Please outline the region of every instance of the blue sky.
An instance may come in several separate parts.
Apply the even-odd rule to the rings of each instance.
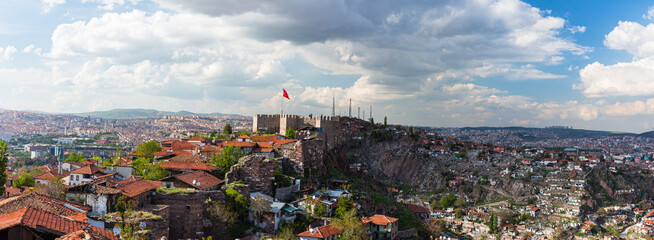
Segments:
[[[654,4],[644,1],[549,1],[485,0],[415,1],[314,1],[186,0],[28,0],[0,2],[0,95],[0,108],[54,112],[81,112],[122,108],[150,108],[173,111],[218,112],[246,114],[279,112],[281,107],[281,89],[285,87],[293,100],[285,102],[286,113],[331,115],[332,97],[337,99],[337,112],[346,110],[350,97],[354,106],[367,110],[371,104],[376,120],[388,116],[390,122],[411,125],[447,127],[480,126],[520,126],[535,127],[565,125],[577,128],[640,132],[654,130]]]

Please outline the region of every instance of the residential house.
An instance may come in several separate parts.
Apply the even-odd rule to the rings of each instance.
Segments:
[[[137,201],[139,206],[143,206],[143,204],[148,203],[150,199],[155,190],[162,187],[162,183],[158,181],[152,181],[141,179],[131,180],[133,179],[128,179],[126,183],[121,183],[115,187],[123,192],[121,193],[131,200]]]
[[[419,217],[420,219],[425,220],[429,219],[430,212],[429,208],[423,206],[412,204],[407,204],[408,209],[415,215]]]
[[[161,179],[162,186],[166,188],[175,188],[192,189],[204,191],[218,190],[224,181],[204,171],[198,171],[189,172],[176,175]]]
[[[70,172],[70,180],[69,185],[78,185],[91,182],[101,176],[105,174],[103,169],[101,169],[94,165],[87,165],[80,168],[74,170]]]
[[[397,239],[398,229],[398,219],[390,217],[383,215],[376,215],[369,217],[363,217],[362,222],[367,225],[371,234],[371,239],[376,240]]]
[[[219,170],[219,167],[207,163],[201,162],[202,158],[198,156],[177,156],[172,158],[168,161],[162,162],[159,166],[164,168],[172,174],[170,175],[175,175],[183,173],[191,172],[199,170],[205,171],[209,173]]]
[[[24,240],[41,239],[54,239],[59,237],[84,228],[89,229],[98,234],[98,239],[107,239],[118,240],[119,238],[110,231],[93,225],[92,219],[88,217],[87,212],[89,208],[79,204],[58,199],[35,193],[30,193],[4,199],[0,201],[0,239]]]
[[[262,214],[262,216],[258,218],[251,211],[249,214],[249,220],[256,226],[269,232],[273,232],[278,230],[281,222],[288,222],[293,223],[296,217],[296,213],[300,212],[301,210],[290,205],[286,203],[274,201],[272,197],[266,195],[259,192],[255,192],[250,194],[251,201],[255,197],[260,197],[268,199],[271,201],[270,210]]]
[[[322,227],[311,228],[307,231],[301,233],[297,235],[300,239],[301,240],[337,240],[338,238],[338,234],[340,234],[343,230],[335,228],[334,225],[329,224],[331,225],[320,226]]]

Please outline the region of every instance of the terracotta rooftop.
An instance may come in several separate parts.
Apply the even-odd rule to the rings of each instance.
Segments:
[[[330,224],[331,225],[327,225],[311,229],[308,231],[302,232],[296,236],[303,237],[322,238],[326,238],[340,233],[344,230],[337,229],[333,226]]]
[[[255,147],[256,143],[252,142],[248,142],[232,141],[228,141],[221,143],[221,146],[225,146],[240,147],[248,147],[252,148]]]
[[[250,137],[246,135],[242,135],[240,136],[239,136],[235,139],[250,139]]]
[[[79,230],[69,233],[58,238],[55,240],[100,240],[115,239],[113,238],[104,236],[103,233],[106,234],[106,233],[98,231],[98,230],[90,225],[85,225],[87,226],[84,226]]]
[[[407,204],[407,206],[411,212],[416,213],[430,213],[430,210],[427,208],[423,206],[411,204]]]
[[[84,222],[76,221],[70,218],[63,216],[54,214],[31,207],[27,207],[6,214],[0,215],[0,229],[5,229],[19,225],[31,228],[37,231],[46,231],[50,233],[59,233],[62,235],[76,231],[85,227],[91,228],[105,238],[100,239],[113,239],[117,240],[120,239],[110,231],[91,226]]]
[[[224,183],[224,181],[214,176],[203,171],[195,171],[192,172],[181,174],[173,176],[173,177],[194,187],[194,188],[201,189],[212,187],[219,184]],[[197,182],[201,183],[198,187]],[[196,184],[193,184],[195,180]]]
[[[215,166],[205,163],[197,161],[166,161],[168,162],[163,162],[158,166],[168,169],[178,169],[197,170],[210,171],[214,171],[219,169],[219,167]]]
[[[399,219],[390,217],[383,215],[375,215],[371,217],[363,217],[362,220],[363,223],[369,223],[371,222],[376,225],[388,225],[389,223],[393,223],[399,221],[397,220]]]
[[[87,165],[80,168],[74,170],[69,173],[74,174],[95,174],[99,172],[103,172],[103,170],[98,167],[94,165]]]
[[[9,198],[0,201],[0,214],[4,214],[28,207],[32,207],[58,215],[68,216],[76,214],[82,211],[87,211],[91,210],[90,206],[86,206],[76,203],[58,199],[36,193],[29,193]]]
[[[160,188],[161,188],[161,182],[157,181],[153,181],[145,180],[141,179],[141,180],[134,181],[132,182],[117,186],[116,188],[122,190],[124,195],[131,198],[146,192]]]

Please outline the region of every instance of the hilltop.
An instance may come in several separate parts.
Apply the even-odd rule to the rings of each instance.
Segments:
[[[186,116],[190,115],[207,116],[214,116],[218,117],[223,116],[240,116],[234,114],[212,113],[195,113],[188,111],[168,112],[170,111],[160,111],[152,109],[112,109],[114,110],[102,111],[98,111],[81,113],[77,113],[71,114],[76,116],[97,118],[114,119],[123,119],[146,118],[159,118],[167,115],[172,116]]]

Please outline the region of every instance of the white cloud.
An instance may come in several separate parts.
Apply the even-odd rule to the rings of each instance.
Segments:
[[[647,13],[643,15],[643,18],[650,20],[654,19],[654,6],[650,6],[649,8],[648,6],[648,10]]]
[[[573,34],[578,33],[584,33],[586,31],[586,27],[584,26],[571,26],[573,27],[569,27],[568,30],[569,31]]]
[[[6,61],[14,59],[12,57],[17,51],[17,49],[13,46],[8,46],[4,48],[0,47],[0,61]]]
[[[125,5],[126,1],[134,5],[135,5],[142,0],[81,0],[82,3],[86,3],[91,2],[100,3],[101,5],[97,7],[104,10],[113,11],[116,6],[120,6]]]
[[[57,5],[61,5],[66,3],[66,0],[42,0],[42,5],[43,3],[42,10],[43,12],[48,13],[51,9]]]
[[[620,21],[616,27],[607,35],[605,37],[604,44],[611,49],[621,50],[625,50],[629,53],[638,58],[652,56],[654,55],[654,24],[649,24],[645,26],[635,22],[625,21]]]
[[[581,89],[583,94],[588,97],[621,96],[645,96],[654,95],[654,57],[649,57],[626,63],[619,63],[612,65],[606,65],[596,62],[588,65],[580,70],[580,74],[581,84],[576,86],[577,89]]]
[[[622,102],[616,102],[615,104],[603,106],[603,113],[610,116],[631,116],[649,114],[654,114],[654,98],[650,98],[644,101]]]
[[[32,44],[30,44],[30,45],[24,48],[23,51],[25,53],[32,53],[38,56],[42,56],[42,50],[41,48],[37,48]]]

